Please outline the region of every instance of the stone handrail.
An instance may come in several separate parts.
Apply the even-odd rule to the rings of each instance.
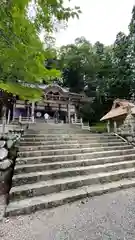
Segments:
[[[23,124],[28,123],[34,123],[34,116],[32,117],[22,117],[20,114],[19,119],[19,123],[25,123]]]
[[[71,122],[73,124],[83,124],[82,118],[78,119],[73,119],[72,117]]]

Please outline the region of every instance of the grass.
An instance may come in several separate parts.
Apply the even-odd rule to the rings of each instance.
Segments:
[[[107,132],[106,123],[102,122],[98,122],[100,123],[96,123],[95,125],[90,126],[90,131],[96,133],[97,132],[98,133],[102,133]]]

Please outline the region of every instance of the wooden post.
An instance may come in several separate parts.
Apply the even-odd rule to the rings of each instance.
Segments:
[[[32,122],[34,123],[34,114],[35,102],[33,100],[32,102],[31,115]]]
[[[29,121],[30,115],[30,107],[31,106],[27,105],[27,117]]]
[[[12,121],[16,120],[15,119],[16,108],[16,104],[14,102],[13,107],[13,116]]]
[[[67,108],[68,118],[68,123],[70,123],[70,104],[67,104]]]

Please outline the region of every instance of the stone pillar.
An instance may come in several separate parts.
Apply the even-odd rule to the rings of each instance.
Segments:
[[[22,119],[21,113],[19,116],[19,123],[21,123]]]
[[[115,120],[114,123],[114,132],[117,133],[117,124]]]
[[[77,121],[77,115],[75,111],[75,124]]]
[[[72,116],[71,121],[72,125],[74,121],[73,117]]]
[[[32,101],[31,113],[31,117],[33,124],[34,122],[34,113],[35,107],[35,103],[36,102]]]
[[[10,122],[10,118],[11,112],[9,108],[8,113],[7,124],[11,123]]]
[[[83,120],[84,119],[80,118],[80,122],[83,126]]]
[[[110,133],[110,121],[108,121],[107,124],[107,132]]]

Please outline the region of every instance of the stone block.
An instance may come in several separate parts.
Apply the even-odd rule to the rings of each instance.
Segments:
[[[9,159],[4,159],[6,160],[0,161],[0,170],[4,171],[5,170],[12,166],[13,165],[13,161]]]
[[[5,148],[0,148],[0,161],[6,158],[8,154],[8,150]]]

